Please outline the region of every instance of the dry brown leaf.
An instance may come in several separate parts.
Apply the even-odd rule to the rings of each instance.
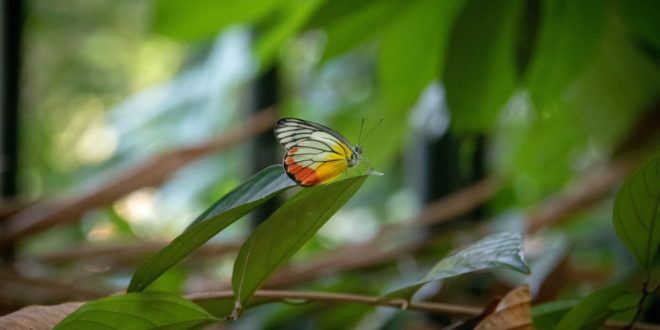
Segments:
[[[498,304],[493,313],[489,315],[479,322],[475,328],[477,330],[501,330],[505,329],[510,330],[523,330],[534,329],[531,311],[531,298],[529,288],[526,284],[511,290]]]
[[[85,303],[82,302],[69,302],[58,305],[50,306],[44,306],[38,305],[28,306],[10,314],[0,317],[0,329],[31,329],[35,330],[44,329],[51,329],[59,322],[68,315]]]

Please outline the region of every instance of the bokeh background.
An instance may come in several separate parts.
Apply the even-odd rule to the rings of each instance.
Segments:
[[[423,293],[438,300],[480,306],[519,283],[530,283],[535,303],[580,297],[604,284],[641,278],[639,268],[617,239],[611,222],[612,197],[627,174],[660,147],[660,7],[656,1],[537,0],[529,1],[454,0],[450,1],[248,0],[232,2],[205,0],[181,1],[27,0],[3,3],[3,84],[0,227],[1,232],[0,309],[3,314],[31,304],[50,304],[101,297],[125,288],[139,262],[178,235],[204,209],[262,167],[280,162],[282,151],[270,129],[277,118],[292,116],[325,124],[364,146],[364,154],[383,177],[372,177],[344,209],[338,212],[273,283],[273,287],[378,294],[419,276],[446,253],[495,231],[527,232],[526,254],[534,273],[526,277],[504,272],[474,274],[431,287]],[[354,305],[274,304],[257,308],[232,327],[301,328],[435,326],[445,321],[417,312],[396,312]],[[274,201],[235,224],[159,281],[162,288],[187,293],[227,288],[237,248],[246,235],[278,205]],[[657,292],[642,319],[659,323]]]

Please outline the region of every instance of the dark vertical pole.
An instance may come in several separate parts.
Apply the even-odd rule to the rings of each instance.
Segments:
[[[272,68],[265,72],[256,80],[254,95],[255,100],[254,107],[254,113],[269,107],[276,106],[279,100],[279,77],[277,67],[273,66]],[[278,163],[277,154],[277,143],[271,130],[267,131],[257,137],[254,141],[252,153],[252,165],[251,172],[255,173],[268,166]],[[255,226],[267,218],[278,207],[278,203],[275,199],[271,199],[255,211]]]
[[[18,158],[18,112],[20,55],[23,17],[22,1],[17,0],[2,1],[0,17],[2,27],[0,45],[2,52],[2,62],[0,66],[0,74],[2,78],[0,82],[0,187],[0,197],[5,198],[15,196],[18,192],[17,180]]]

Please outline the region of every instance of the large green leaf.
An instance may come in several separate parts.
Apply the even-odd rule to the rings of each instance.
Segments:
[[[274,165],[264,169],[233,190],[200,215],[185,231],[164,248],[148,258],[136,271],[128,288],[128,292],[142,291],[159,276],[225,228],[243,216],[259,205],[273,197],[278,193],[295,185],[286,175],[280,165]]]
[[[326,3],[309,22],[309,28],[316,29],[323,29],[327,35],[327,42],[324,49],[323,60],[340,55],[382,33],[383,27],[388,25],[397,12],[406,4],[402,1],[363,0],[365,1],[342,0],[326,1]]]
[[[316,186],[302,190],[290,199],[257,228],[243,245],[236,259],[232,279],[232,284],[236,299],[236,309],[238,313],[258,288],[266,281],[268,277],[292,256],[304,243],[308,241],[321,226],[342,206],[343,206],[365,181],[366,176],[359,176],[324,185]]]
[[[637,0],[633,1],[627,0],[620,0],[616,2],[622,10],[623,15],[622,15],[628,27],[636,33],[640,38],[654,47],[656,52],[660,50],[660,3],[656,0]]]
[[[587,329],[599,329],[609,316],[622,310],[610,308],[611,304],[615,303],[618,299],[630,297],[623,286],[619,285],[606,287],[593,292],[581,300],[574,308],[570,310],[554,328],[558,330]],[[626,307],[632,307],[636,304],[634,302]],[[635,301],[634,296],[633,299],[625,299]]]
[[[263,28],[261,34],[257,40],[254,51],[262,69],[269,67],[274,59],[281,45],[303,27],[309,19],[326,0],[298,0],[296,1],[289,1],[287,5],[281,6],[277,12],[273,14],[275,22],[272,22]]]
[[[493,124],[498,113],[510,97],[517,83],[516,55],[519,29],[521,25],[521,17],[524,7],[524,0],[471,0],[457,20],[450,39],[445,68],[444,78],[447,102],[451,114],[453,127],[460,130],[481,131],[489,129]]]
[[[636,171],[627,178],[616,196],[613,211],[613,220],[616,231],[621,241],[633,254],[642,267],[649,269],[660,246],[660,152],[648,160]]]
[[[440,75],[444,61],[445,50],[451,26],[457,14],[466,0],[447,0],[443,1],[425,0],[415,0],[408,3],[396,15],[391,17],[392,21],[384,32],[378,66],[383,97],[389,107],[407,109],[415,103],[423,89],[433,80]]]
[[[232,24],[244,22],[249,23],[254,22],[271,12],[275,8],[285,2],[276,0],[251,0],[233,1],[199,0],[180,1],[176,0],[156,0],[153,6],[153,29],[157,32],[177,39],[189,41],[199,40],[214,37],[224,28]]]
[[[474,271],[497,268],[501,268],[508,269],[527,274],[531,271],[524,260],[523,253],[523,236],[518,233],[513,233],[503,232],[486,237],[464,249],[458,251],[443,259],[432,268],[422,279],[415,283],[387,294],[386,297],[391,298],[398,297],[410,299],[422,286],[430,282],[456,276]]]
[[[598,0],[583,0],[579,1],[567,0],[544,0],[542,4],[542,19],[536,48],[528,77],[528,88],[534,102],[538,109],[545,109],[549,103],[558,100],[569,84],[585,66],[592,55],[602,29],[605,2]]]
[[[219,320],[208,314],[205,310],[191,302],[179,296],[163,292],[142,292],[108,297],[86,303],[60,322],[54,329],[137,329],[186,329],[198,327]]]
[[[660,91],[660,68],[628,40],[628,36],[617,21],[608,16],[598,47],[586,65],[569,88],[571,92],[565,93],[561,100],[533,115],[534,122],[526,128],[522,135],[508,137],[509,141],[515,138],[521,142],[519,148],[512,149],[513,169],[506,169],[515,172],[515,184],[520,196],[529,202],[533,202],[562,188],[576,173],[576,165],[582,168],[592,165],[590,157],[584,157],[594,152],[606,154],[620,144],[643,112],[649,109]],[[514,130],[505,130],[499,134],[507,135]],[[578,163],[586,159],[587,163]]]

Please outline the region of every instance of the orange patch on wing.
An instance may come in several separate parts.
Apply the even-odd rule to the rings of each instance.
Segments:
[[[286,170],[290,177],[303,186],[312,186],[317,184],[321,182],[321,181],[317,175],[315,170],[308,167],[303,168],[303,167],[295,162],[293,155],[297,152],[297,148],[293,148],[288,152],[288,156],[286,158]]]

